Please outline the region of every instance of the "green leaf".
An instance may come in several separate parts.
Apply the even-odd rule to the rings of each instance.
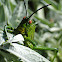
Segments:
[[[5,17],[4,8],[2,4],[0,7],[0,28],[4,29],[3,28],[3,27],[5,24]]]
[[[48,20],[39,18],[40,17],[35,16],[36,18],[37,19],[42,23],[49,26],[50,27],[54,26],[54,23],[50,23]]]
[[[16,4],[15,0],[10,0],[10,5],[12,13],[13,13],[14,10],[16,6]]]
[[[42,2],[45,4],[52,4],[52,6],[56,9],[57,9],[57,5],[59,5],[53,0],[43,0]]]

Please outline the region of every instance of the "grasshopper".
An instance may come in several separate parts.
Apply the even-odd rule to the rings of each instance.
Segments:
[[[33,35],[35,31],[36,25],[34,24],[35,22],[29,19],[35,14],[35,13],[43,8],[47,7],[48,6],[52,4],[47,4],[49,5],[46,5],[38,9],[29,16],[30,17],[24,16],[24,18],[23,19],[16,29],[14,29],[14,32],[17,34],[22,34],[24,36],[31,38],[33,40],[34,35]],[[26,14],[27,16],[27,11],[26,7],[25,0],[24,0],[24,5],[26,10]],[[33,34],[32,35],[32,33],[33,33]]]
[[[25,16],[24,17],[23,19],[16,29],[14,29],[14,34],[22,34],[24,36],[25,40],[24,45],[29,47],[35,50],[54,50],[55,51],[55,55],[52,61],[53,62],[55,57],[57,56],[57,53],[58,49],[57,48],[53,48],[43,47],[36,47],[36,45],[34,41],[34,36],[36,25],[34,24],[35,22],[29,19],[35,14],[35,13],[43,8],[47,7],[48,6],[52,4],[47,4],[49,5],[46,5],[38,9],[32,13],[29,17]],[[25,0],[24,1],[24,5],[26,10],[26,14],[27,16],[27,12]]]
[[[32,44],[35,45],[34,42],[33,42],[30,40],[34,40],[34,34],[36,26],[34,23],[36,22],[33,21],[29,19],[35,14],[35,13],[43,8],[47,7],[48,6],[52,4],[47,4],[49,5],[46,5],[38,9],[32,13],[29,17],[25,16],[24,17],[23,19],[16,29],[14,29],[14,33],[17,34],[22,34],[24,36],[25,40],[26,40],[26,39],[31,41]],[[24,5],[26,10],[26,14],[27,16],[27,12],[25,0],[24,1]],[[29,47],[31,48],[30,45]],[[29,45],[29,44],[28,43],[28,45]]]

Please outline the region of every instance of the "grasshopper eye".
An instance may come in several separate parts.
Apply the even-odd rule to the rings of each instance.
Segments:
[[[26,17],[25,15],[23,19],[27,18]]]
[[[33,23],[32,22],[32,20],[29,20],[29,24]]]

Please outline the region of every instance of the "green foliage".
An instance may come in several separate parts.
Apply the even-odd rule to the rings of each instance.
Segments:
[[[24,6],[24,2],[21,0],[1,0],[0,3],[0,58],[1,62],[8,62],[6,61],[11,62],[11,61],[16,62],[23,62],[21,61],[25,62],[25,61],[27,62],[32,61],[30,62],[38,61],[36,60],[43,56],[40,56],[43,55],[48,59],[51,61],[53,58],[55,54],[54,51],[44,51],[42,52],[40,47],[44,47],[42,49],[45,47],[54,48],[58,48],[59,50],[57,56],[54,60],[54,62],[60,62],[58,61],[62,62],[62,2],[61,4],[62,0],[59,0],[58,2],[55,0],[26,0],[26,6],[28,7],[27,12],[28,10],[28,16],[33,12],[40,6],[41,7],[47,4],[52,4],[52,5],[39,11],[35,14],[33,15],[31,19],[34,21],[36,22],[33,25],[37,24],[36,25],[36,30],[34,25],[34,27],[30,26],[31,27],[26,28],[28,31],[27,33],[29,37],[30,38],[26,38],[25,41],[29,41],[27,43],[27,45],[31,48],[33,48],[33,44],[35,46],[41,46],[37,49],[36,48],[37,47],[34,47],[33,51],[35,48],[36,50],[35,51],[39,52],[38,53],[34,52],[34,54],[32,57],[33,52],[31,53],[31,57],[30,58],[30,52],[32,51],[31,49],[29,49],[29,48],[22,45],[20,45],[21,43],[16,44],[16,45],[8,41],[12,41],[14,36],[16,36],[12,33],[14,29],[16,29],[22,20],[25,15],[26,17],[26,11]],[[24,53],[26,54],[27,51],[29,54],[28,53],[25,57]],[[36,59],[34,60],[33,61],[34,56]],[[45,61],[46,62],[47,62],[46,58]],[[41,55],[37,54],[40,53]],[[6,27],[3,26],[7,25],[6,26]],[[22,54],[22,55],[20,54],[21,52]],[[28,1],[28,5],[27,3]],[[21,42],[23,42],[22,40]],[[29,42],[30,40],[30,44]],[[42,60],[40,61],[42,62]],[[36,54],[36,57],[35,56]],[[1,59],[2,58],[4,59]],[[28,29],[29,28],[29,30]]]

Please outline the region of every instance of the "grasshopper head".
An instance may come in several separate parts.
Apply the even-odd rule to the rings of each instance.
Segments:
[[[32,22],[32,20],[30,20],[25,16],[24,15],[23,20],[26,20],[24,21],[28,22],[28,24],[31,24]]]

